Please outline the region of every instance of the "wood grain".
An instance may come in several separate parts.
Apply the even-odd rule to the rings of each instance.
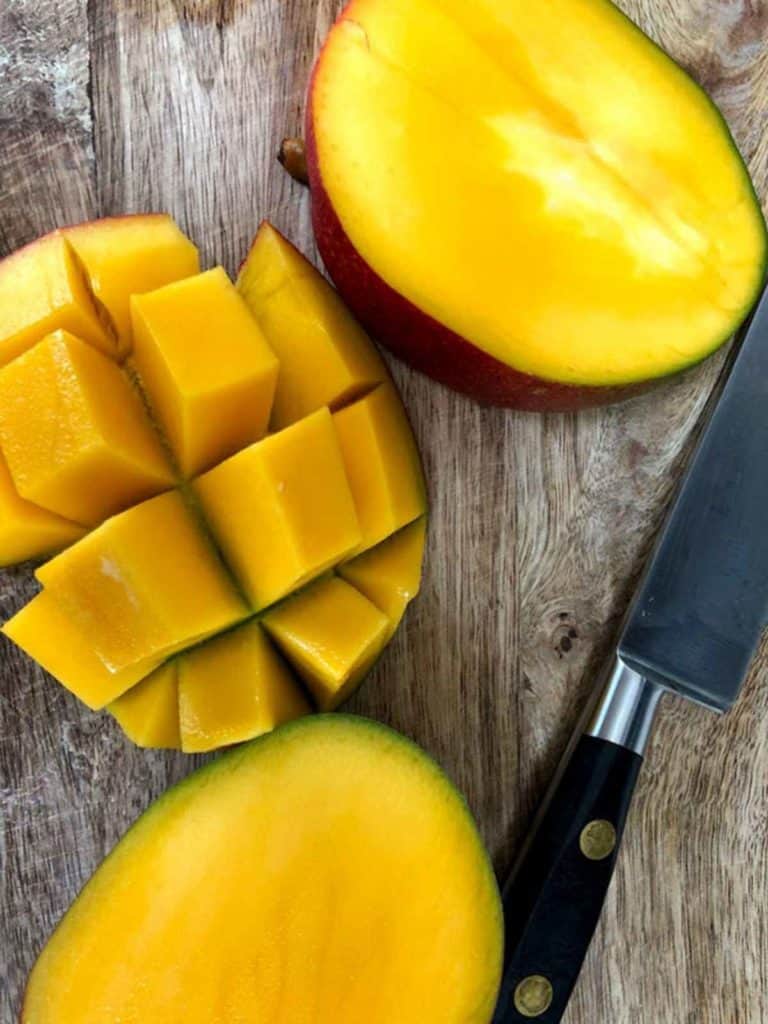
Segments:
[[[717,358],[689,375],[627,405],[574,416],[533,416],[484,409],[394,365],[423,448],[431,490],[432,522],[425,593],[352,708],[388,722],[416,739],[437,757],[467,794],[500,871],[505,870],[612,637],[721,364]],[[167,209],[195,236],[206,260],[234,270],[259,219],[267,215],[310,253],[308,196],[273,159],[282,136],[300,131],[304,89],[313,56],[339,5],[333,0],[5,0],[0,7],[0,246],[5,253],[59,223],[122,210]],[[768,647],[758,657],[744,698],[723,721],[679,704],[666,707],[654,741],[610,901],[569,1015],[568,1024],[762,1024],[768,1013],[768,705]],[[25,976],[46,935],[100,859],[139,812],[196,760],[134,750],[107,718],[89,714],[5,642],[0,649],[0,790],[3,901],[0,937],[0,1022],[14,1021]],[[761,198],[768,189],[768,4],[765,0],[624,0],[623,7],[715,94],[751,167]],[[32,593],[28,570],[0,575],[0,614],[5,618]]]

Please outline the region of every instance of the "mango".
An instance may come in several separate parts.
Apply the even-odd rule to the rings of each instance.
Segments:
[[[0,262],[0,366],[10,362],[48,334],[58,329],[68,330],[109,355],[118,355],[117,336],[109,320],[97,304],[85,272],[70,244],[60,232],[54,232],[19,250]]]
[[[16,489],[4,458],[0,449],[0,567],[11,565],[54,552],[74,542],[86,532],[83,527],[54,514],[20,497]]]
[[[95,652],[87,633],[81,631],[49,593],[44,590],[2,626],[2,632],[35,660],[62,685],[93,710],[103,708],[152,672],[158,666],[158,660],[141,661],[115,672],[109,670]]]
[[[335,577],[328,577],[318,581],[266,613],[262,620],[264,627],[305,682],[321,712],[333,710],[346,700],[372,666],[391,635],[391,622],[363,595],[343,580]]]
[[[139,747],[181,750],[181,740],[179,718],[179,706],[178,663],[172,660],[157,668],[154,672],[115,701],[109,705],[108,710],[117,721],[128,738]]]
[[[213,639],[180,656],[178,660],[179,684],[178,698],[182,749],[187,753],[202,752],[254,738],[288,721],[309,713],[310,707],[299,684],[267,638],[260,624],[255,620]]]
[[[269,344],[280,360],[280,373],[271,420],[272,430],[280,430],[326,405],[335,410],[389,377],[383,362],[368,337],[343,304],[335,291],[309,261],[269,223],[265,222],[260,227],[238,277],[237,286],[262,329]]]
[[[339,715],[304,718],[216,759],[164,795],[139,820],[92,877],[52,935],[30,974],[19,1024],[201,1024],[247,1022],[293,1024],[488,1024],[492,1016],[502,967],[503,926],[499,894],[489,859],[464,801],[433,761],[414,744],[383,726],[361,719]]]
[[[332,566],[360,545],[361,534],[330,411],[324,409],[240,452],[196,480],[193,487],[220,548],[256,611],[268,606]]]
[[[362,535],[359,550],[364,550],[377,544],[391,534],[423,514],[426,508],[426,495],[420,460],[411,429],[399,398],[390,384],[382,384],[376,390],[334,414],[333,419],[341,447],[346,473],[351,487]]]
[[[182,496],[175,491],[158,496],[115,516],[37,570],[36,576],[47,592],[91,642],[94,650],[110,671],[116,672],[151,658],[162,660],[175,652],[224,629],[246,617],[247,608]]]
[[[416,597],[420,590],[423,556],[426,537],[426,519],[422,518],[405,527],[375,547],[338,567],[336,571],[345,580],[352,585],[388,617],[392,635],[400,623],[410,602]]]
[[[94,294],[110,316],[118,337],[118,355],[125,355],[131,347],[130,297],[157,289],[171,282],[199,273],[199,260],[197,248],[181,231],[168,214],[134,214],[107,218],[63,229],[62,233],[77,254],[88,277]]]
[[[262,225],[235,288],[221,267],[199,274],[196,249],[167,215],[126,216],[62,229],[0,265],[0,297],[12,270],[25,303],[4,342],[0,332],[0,564],[61,551],[37,571],[44,590],[6,624],[3,631],[91,709],[107,708],[135,743],[194,752],[242,742],[312,710],[303,683],[320,708],[333,708],[352,693],[393,633],[418,585],[424,531],[403,542],[425,511],[425,485],[408,421],[380,356],[323,277],[271,225]]]
[[[111,514],[173,486],[174,476],[140,401],[117,366],[110,359],[67,332],[57,330],[0,371],[0,441],[16,490],[26,499],[83,525],[96,525]]]
[[[766,279],[768,236],[758,198],[728,126],[709,96],[615,5],[605,0],[351,0],[334,23],[311,77],[307,117],[307,158],[315,233],[321,256],[341,295],[371,335],[417,369],[485,403],[540,410],[573,409],[626,398],[705,359],[728,339],[748,314]]]
[[[247,307],[221,267],[132,299],[134,343],[133,359],[144,390],[185,477],[202,472],[263,436],[267,428],[278,372],[278,362]]]

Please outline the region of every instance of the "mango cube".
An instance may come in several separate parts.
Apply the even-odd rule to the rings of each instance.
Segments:
[[[280,361],[280,372],[272,416],[272,429],[280,430],[324,406],[335,408],[388,378],[388,373],[374,346],[332,287],[304,256],[266,221],[261,225],[238,277],[237,286],[262,329],[268,342]]]
[[[426,520],[422,517],[385,540],[375,547],[338,567],[337,573],[365,596],[388,617],[391,625],[391,634],[395,632],[409,604],[419,592],[426,535]]]
[[[168,214],[135,214],[107,218],[63,229],[62,233],[74,249],[89,277],[93,292],[109,313],[119,338],[119,353],[129,352],[131,340],[130,296],[151,291],[199,272],[199,260],[197,248],[179,229]]]
[[[102,315],[90,290],[88,279],[73,250],[61,232],[55,232],[34,242],[0,262],[0,366],[9,362],[28,349],[46,335],[57,329],[66,329],[109,355],[117,355],[117,340],[106,318]]]
[[[118,722],[126,736],[140,747],[179,750],[181,746],[178,695],[178,670],[176,661],[170,661],[160,667],[114,702],[109,705],[108,710]]]
[[[299,685],[256,621],[249,622],[192,650],[179,658],[179,706],[182,749],[186,752],[203,752],[250,739],[269,731],[283,723],[309,713],[311,709]]]
[[[278,362],[251,313],[222,268],[215,269],[132,299],[134,342],[133,360],[156,417],[166,434],[184,475],[195,475],[262,437],[267,429],[278,372]]]
[[[320,710],[325,711],[333,710],[349,696],[372,666],[391,635],[390,623],[386,616],[352,586],[337,577],[328,577],[318,581],[279,605],[264,616],[263,625],[309,688]]]
[[[85,533],[84,528],[21,498],[17,492],[4,458],[0,450],[0,567],[7,566],[56,551],[75,541]]]
[[[140,662],[118,672],[110,672],[96,654],[86,634],[80,631],[55,600],[43,590],[2,627],[2,632],[40,664],[48,673],[89,707],[94,710],[102,708],[132,687],[157,667],[157,661]]]
[[[323,409],[239,453],[195,481],[195,490],[218,544],[240,584],[257,612],[329,568],[359,546],[361,535],[330,412]]]
[[[115,363],[68,332],[58,330],[0,371],[0,440],[15,487],[23,498],[82,524],[93,525],[130,504],[142,500],[173,485],[173,475],[139,398]]]
[[[178,650],[229,627],[246,616],[246,608],[202,528],[178,491],[172,491],[138,505],[111,519],[36,571],[37,577],[55,601],[86,636],[105,665],[114,672],[151,658],[162,660]]]
[[[426,509],[426,496],[421,464],[411,429],[401,402],[392,385],[385,384],[333,415],[362,533],[361,551],[373,546],[424,513]]]

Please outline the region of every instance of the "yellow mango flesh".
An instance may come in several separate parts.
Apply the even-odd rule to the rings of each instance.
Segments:
[[[426,518],[421,518],[393,535],[374,548],[339,566],[337,572],[345,580],[352,585],[388,617],[393,634],[399,624],[409,603],[416,597],[420,589],[426,532]]]
[[[37,570],[37,577],[45,589],[90,640],[96,653],[110,670],[117,671],[150,658],[160,659],[232,625],[246,616],[246,608],[211,545],[179,493],[174,491],[149,500],[111,519]]]
[[[203,471],[262,437],[266,433],[278,372],[278,362],[249,311],[222,268],[215,269],[132,299],[134,338],[133,360],[146,393],[184,475],[189,476]]]
[[[0,371],[0,441],[15,487],[22,497],[81,524],[94,525],[115,512],[173,486],[174,476],[140,401],[117,365],[104,355],[69,333],[57,330]]]
[[[335,291],[307,259],[270,224],[265,222],[260,228],[239,274],[237,286],[262,329],[272,349],[280,359],[280,372],[272,415],[272,429],[280,430],[324,406],[336,408],[388,378],[387,370],[367,335],[353,318]]]
[[[576,385],[620,385],[661,376],[699,361],[723,342],[745,315],[763,280],[766,256],[765,224],[745,169],[722,117],[695,83],[607,0],[477,0],[353,0],[331,33],[317,67],[312,96],[313,127],[322,184],[351,244],[380,278],[419,309],[503,363],[540,378]]]
[[[503,916],[492,870],[465,804],[435,764],[407,740],[375,723],[338,715],[305,718],[218,759],[169,792],[140,819],[88,883],[47,944],[30,976],[20,1024],[203,1024],[241,1021],[285,1024],[487,1024],[492,1015],[501,969]]]
[[[55,232],[34,242],[0,262],[0,366],[13,360],[46,335],[58,329],[68,330],[109,355],[117,355],[117,339],[97,307],[86,276],[71,247],[60,232]]]
[[[88,275],[93,292],[109,313],[119,336],[119,350],[122,355],[131,348],[130,296],[151,291],[199,272],[198,250],[167,214],[136,214],[107,218],[63,229],[62,233],[74,249]]]
[[[0,451],[0,567],[8,566],[54,552],[72,543],[86,533],[83,527],[54,514],[20,497],[15,487],[1,450]]]
[[[390,384],[383,384],[374,391],[338,412],[333,417],[362,532],[361,551],[371,547],[424,513],[426,506],[426,494],[420,460],[411,429],[399,397]]]
[[[309,713],[311,709],[298,683],[269,641],[259,623],[251,622],[212,640],[179,657],[179,708],[182,750],[189,753],[203,752],[254,738],[286,722]]]
[[[310,709],[300,686],[262,626],[231,628],[333,570],[424,510],[423,481],[410,429],[380,357],[324,278],[270,225],[262,225],[236,290],[221,269],[195,275],[197,253],[167,216],[122,217],[62,230],[18,255],[30,261],[29,279],[55,297],[45,261],[83,291],[74,310],[98,323],[102,304],[120,328],[121,355],[128,347],[129,291],[137,323],[135,359],[124,366],[63,328],[42,336],[34,323],[12,360],[0,369],[0,565],[70,547],[39,569],[44,591],[5,626],[4,632],[92,709],[108,706],[137,744],[202,751],[247,739]],[[332,707],[350,695],[394,630],[396,622],[352,590],[340,600],[333,587],[315,636],[305,632],[298,613],[292,637],[322,707]],[[272,420],[298,420],[254,444],[267,427],[278,364],[259,326],[263,302],[268,328],[277,332],[285,411]],[[186,666],[180,698],[186,728],[171,725],[169,687],[156,669],[170,664]],[[172,447],[185,473],[237,448],[239,452],[187,483],[173,470]],[[354,630],[333,634],[332,615],[348,613]]]
[[[195,481],[194,489],[219,546],[255,610],[263,609],[335,564],[359,545],[361,534],[330,412],[325,408],[237,454]]]
[[[324,712],[336,708],[350,695],[370,669],[391,635],[390,623],[387,617],[356,589],[340,578],[330,577],[318,581],[266,613],[262,619],[263,625],[309,688],[319,709]]]
[[[179,699],[178,666],[176,661],[169,661],[110,705],[108,709],[129,739],[140,747],[164,749],[181,749],[181,740],[179,718]]]
[[[155,669],[159,662],[150,660],[137,663],[117,672],[111,672],[96,654],[87,634],[80,629],[49,593],[44,590],[2,626],[2,632],[27,653],[61,684],[93,710],[102,708],[123,694]]]

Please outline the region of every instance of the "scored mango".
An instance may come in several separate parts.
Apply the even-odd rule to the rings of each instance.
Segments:
[[[139,682],[157,667],[158,660],[142,661],[129,666],[121,671],[111,672],[99,658],[86,634],[82,632],[49,593],[42,591],[3,626],[1,631],[32,657],[54,678],[90,708],[96,710],[102,708]]]
[[[0,366],[10,362],[48,334],[58,329],[68,330],[107,354],[117,355],[118,347],[116,332],[98,306],[87,278],[71,245],[60,232],[55,232],[16,252],[0,263]]]
[[[390,634],[390,623],[386,616],[356,589],[339,578],[329,577],[316,582],[298,594],[291,597],[263,617],[264,626],[309,688],[319,709],[325,711],[334,709],[346,699],[369,670],[386,644]]]
[[[399,398],[391,385],[385,383],[369,394],[334,414],[334,423],[340,443],[346,471],[352,490],[362,535],[360,551],[372,547],[425,512],[426,496],[420,460],[411,429]]]
[[[179,657],[179,706],[181,745],[185,753],[203,752],[244,741],[270,731],[279,725],[308,713],[310,706],[298,683],[257,622],[250,622],[211,640]]]
[[[0,371],[0,442],[16,489],[22,497],[67,518],[86,525],[95,525],[110,515],[174,485],[174,476],[138,397],[115,362],[66,331],[54,332]]]
[[[120,355],[127,353],[131,346],[130,296],[152,291],[173,282],[199,273],[199,259],[197,249],[167,214],[134,214],[88,222],[64,229],[62,233],[74,250],[88,275],[94,295],[108,313],[118,337],[118,351]]]
[[[426,537],[426,520],[421,518],[388,538],[377,546],[338,567],[337,571],[339,575],[358,590],[386,615],[390,622],[392,634],[396,630],[409,604],[419,594],[424,549]]]
[[[238,277],[237,286],[260,325],[271,347],[280,360],[280,374],[272,415],[272,428],[278,431],[326,405],[335,409],[388,378],[388,373],[374,346],[329,283],[296,248],[266,221],[260,228]]]
[[[84,527],[60,517],[21,498],[15,487],[5,460],[0,449],[0,567],[7,566],[56,551],[71,544],[86,532]]]
[[[195,481],[195,491],[214,534],[256,612],[269,605],[337,563],[360,545],[361,533],[330,412],[326,408],[242,451]]]
[[[181,750],[181,738],[179,718],[178,683],[178,665],[176,661],[169,661],[108,706],[109,712],[117,721],[126,735],[139,747]]]
[[[101,660],[113,673],[150,658],[162,658],[224,629],[244,618],[248,612],[215,552],[181,495],[175,491],[156,497],[114,517],[36,571],[38,580],[74,623],[88,637]]]
[[[10,314],[0,313],[0,564],[61,551],[36,571],[43,591],[5,625],[4,632],[93,710],[105,708],[137,745],[199,752],[243,741],[313,709],[333,709],[350,695],[388,642],[418,588],[423,550],[424,482],[410,427],[383,361],[326,280],[272,226],[262,225],[235,287],[220,267],[199,274],[195,247],[166,215],[138,215],[64,229],[0,264],[0,294],[26,265],[22,312],[3,336]]]
[[[222,268],[215,269],[133,299],[134,361],[144,388],[184,475],[196,475],[262,437],[266,431],[278,374],[278,362],[246,306]]]

